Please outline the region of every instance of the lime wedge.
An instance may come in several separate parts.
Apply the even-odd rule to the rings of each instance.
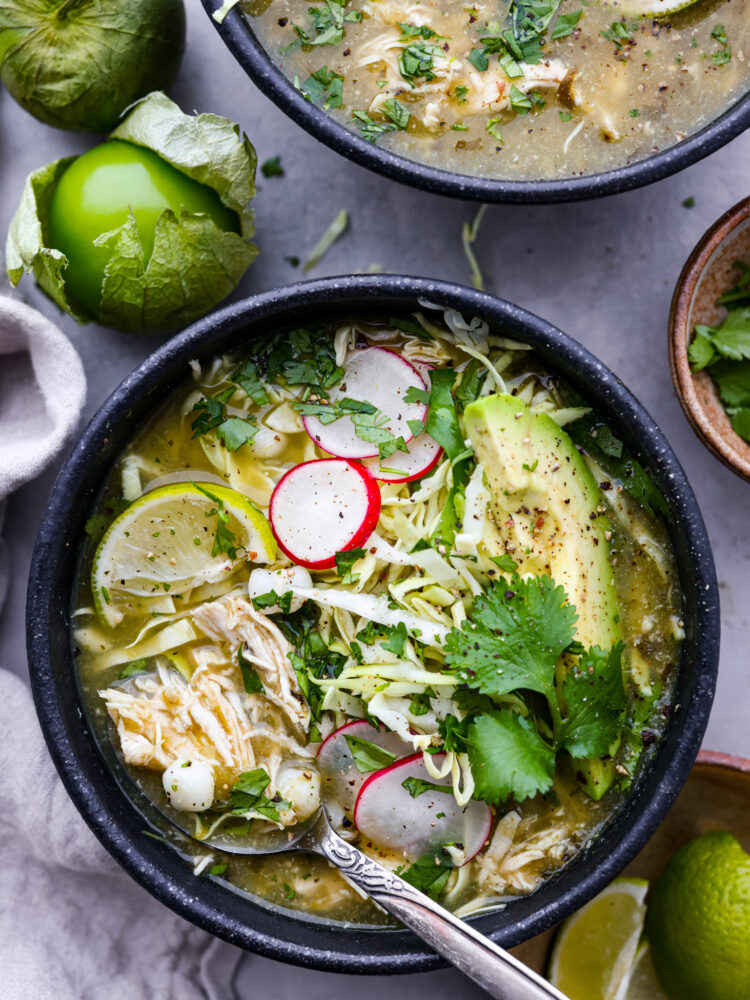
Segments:
[[[630,979],[625,996],[625,1000],[669,1000],[660,983],[651,960],[649,945],[644,940],[638,948]]]
[[[181,594],[200,584],[218,582],[244,562],[269,563],[275,559],[276,545],[269,523],[261,512],[240,492],[212,483],[177,483],[155,489],[132,503],[110,526],[97,548],[92,565],[91,585],[96,610],[102,622],[114,628],[139,599],[165,594]]]
[[[619,0],[611,6],[617,11],[629,16],[646,16],[657,18],[672,15],[698,2],[698,0]]]
[[[551,956],[548,972],[549,981],[572,1000],[625,1000],[629,980],[645,919],[646,909],[644,903],[649,883],[641,879],[618,878],[601,893],[564,923],[558,933]]]

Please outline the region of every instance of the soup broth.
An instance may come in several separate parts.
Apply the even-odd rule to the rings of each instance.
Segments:
[[[241,6],[270,55],[304,95],[370,141],[411,159],[467,175],[514,179],[547,179],[593,174],[635,162],[670,146],[703,127],[747,91],[749,66],[744,49],[750,26],[750,6],[743,0],[702,0],[669,17],[643,16],[643,10],[664,9],[664,1],[619,3],[581,2],[524,3],[498,0],[463,5],[424,0],[354,0],[315,7],[293,0],[246,0]]]
[[[313,815],[322,801],[339,833],[462,915],[493,907],[530,892],[572,858],[618,810],[659,741],[669,712],[681,636],[679,588],[658,492],[612,432],[528,350],[474,321],[427,311],[410,316],[299,329],[247,350],[198,365],[132,439],[107,481],[82,556],[73,634],[81,689],[92,727],[147,797],[198,839],[178,843],[194,860],[197,877],[223,879],[236,889],[318,919],[378,923],[384,918],[321,859],[299,855],[235,858],[200,844],[208,835],[241,839],[293,826]]]

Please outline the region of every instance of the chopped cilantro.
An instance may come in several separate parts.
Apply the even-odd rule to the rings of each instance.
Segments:
[[[261,173],[265,178],[282,177],[284,176],[285,172],[281,164],[281,155],[276,156],[268,159],[261,165]]]
[[[336,568],[337,572],[342,578],[342,584],[355,584],[359,578],[358,574],[353,574],[352,571],[353,566],[357,561],[365,556],[365,550],[361,548],[337,552],[335,555]]]
[[[453,864],[449,854],[444,848],[439,848],[425,854],[406,870],[401,872],[401,877],[415,888],[423,892],[434,900],[438,900],[444,890],[453,869]]]
[[[422,779],[414,777],[408,777],[402,783],[402,787],[406,789],[412,798],[416,798],[428,791],[434,791],[442,793],[453,794],[452,785],[441,785]]]
[[[119,673],[118,679],[123,679],[148,672],[148,661],[145,657],[128,662]]]
[[[245,691],[250,694],[255,693],[264,693],[264,687],[263,682],[252,664],[245,658],[243,645],[241,643],[237,652],[239,665],[243,681]]]
[[[353,756],[356,767],[360,773],[369,773],[390,766],[396,758],[396,755],[371,742],[355,736],[344,734],[348,746]]]
[[[228,555],[233,561],[237,556],[236,536],[229,526],[229,515],[225,508],[223,500],[210,490],[196,483],[191,483],[195,488],[215,503],[215,507],[206,512],[207,519],[216,515],[217,521],[216,531],[211,556],[215,557],[222,553]]]

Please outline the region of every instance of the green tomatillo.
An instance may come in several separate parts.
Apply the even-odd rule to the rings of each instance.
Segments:
[[[57,127],[76,130],[106,131],[114,127],[128,107],[151,91],[169,87],[177,76],[185,45],[185,13],[182,0],[4,0],[0,4],[0,79],[16,101],[39,120]]]
[[[58,305],[81,322],[92,320],[129,332],[170,332],[202,315],[232,291],[258,252],[250,240],[254,230],[252,213],[247,206],[255,192],[256,155],[248,139],[228,120],[212,115],[187,116],[163,94],[155,92],[134,108],[108,141],[79,156],[56,161],[30,175],[8,234],[7,263],[10,280],[16,285],[26,270]]]

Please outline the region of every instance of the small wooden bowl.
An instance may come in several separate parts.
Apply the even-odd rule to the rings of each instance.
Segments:
[[[733,265],[735,260],[740,259],[750,263],[750,198],[746,198],[726,212],[706,233],[695,248],[684,267],[675,290],[670,311],[669,340],[670,365],[675,389],[682,406],[697,435],[716,457],[742,478],[750,482],[750,446],[733,429],[711,378],[704,372],[691,372],[687,351],[696,324],[716,325],[725,315],[724,307],[716,305],[716,299],[737,282],[737,272]]]
[[[678,798],[659,827],[647,844],[622,874],[627,876],[647,879],[653,884],[676,851],[690,840],[712,830],[724,830],[734,835],[746,851],[750,851],[750,760],[711,751],[702,750],[699,754],[692,771]],[[513,954],[543,976],[557,928],[553,928],[512,949]]]

